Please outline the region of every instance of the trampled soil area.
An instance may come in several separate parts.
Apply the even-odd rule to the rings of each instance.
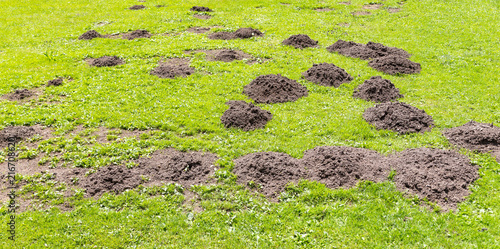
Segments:
[[[0,133],[0,148],[5,148],[8,144],[9,143],[18,143],[23,140],[31,137],[38,133],[36,131],[34,127],[30,126],[8,126],[1,130]]]
[[[362,85],[358,86],[353,93],[353,97],[375,102],[388,102],[400,98],[404,97],[390,80],[384,79],[380,76],[374,76],[364,82]]]
[[[496,155],[496,153],[500,152],[500,127],[496,126],[492,124],[484,123],[480,123],[473,121],[471,121],[461,126],[448,129],[443,131],[443,135],[448,139],[450,143],[460,147],[475,151],[483,152],[484,153],[488,152],[492,152],[492,155]],[[500,161],[499,156],[496,160]]]
[[[405,58],[410,57],[410,54],[404,50],[394,47],[389,47],[382,44],[369,41],[366,45],[364,44],[357,43],[350,41],[339,40],[325,49],[330,52],[336,52],[347,57],[358,58],[365,60],[373,59],[391,55],[396,55]]]
[[[263,75],[259,76],[255,79],[249,84],[244,87],[243,93],[253,100],[258,103],[273,103],[294,102],[300,98],[308,95],[308,91],[306,87],[301,85],[296,81],[285,77],[278,74],[270,74],[268,75]]]
[[[318,41],[316,41],[312,39],[307,35],[303,34],[296,34],[298,35],[293,35],[286,39],[281,43],[284,45],[292,46],[295,48],[299,49],[303,49],[309,47],[315,47],[318,45]]]
[[[149,31],[145,30],[136,30],[131,32],[123,34],[122,37],[124,39],[126,39],[131,40],[139,38],[150,38],[152,35]]]
[[[390,55],[388,56],[381,57],[373,60],[368,63],[369,66],[379,71],[389,74],[393,75],[398,74],[413,74],[420,73],[421,69],[421,64],[413,62],[406,58],[396,55]]]
[[[238,50],[226,49],[222,49],[218,50],[204,50],[200,51],[203,52],[207,54],[207,60],[212,61],[233,62],[231,61],[237,60],[248,59],[252,58],[252,56],[243,52]]]
[[[190,27],[192,28],[188,28],[187,31],[193,33],[197,33],[197,34],[201,33],[205,33],[211,30],[211,28],[207,27]]]
[[[321,63],[319,64],[313,64],[313,66],[305,72],[303,74],[304,78],[310,81],[320,85],[327,86],[339,87],[341,84],[349,82],[354,78],[343,69],[333,64],[329,63]]]
[[[445,209],[451,208],[455,208],[458,203],[462,201],[464,197],[470,194],[468,188],[471,183],[479,178],[478,167],[471,164],[469,159],[465,156],[456,152],[437,149],[422,148],[410,149],[390,156],[390,164],[392,168],[396,169],[396,173],[394,180],[398,189],[402,191],[408,190],[411,194],[415,194],[422,198],[426,197],[431,201],[436,202]]]
[[[87,59],[87,63],[91,66],[100,67],[108,67],[120,65],[125,63],[123,60],[116,56],[103,56],[103,57],[92,59],[94,58],[91,58]]]
[[[209,40],[210,39],[226,40],[237,39],[247,39],[253,37],[258,37],[263,36],[263,33],[259,30],[251,28],[241,28],[233,32],[216,32],[208,35]]]
[[[143,5],[134,5],[128,8],[131,10],[137,10],[144,9],[147,7]]]
[[[200,6],[194,6],[189,10],[193,11],[202,12],[213,12],[213,10],[209,9],[211,8]]]
[[[397,102],[388,102],[386,103],[382,103],[370,108],[366,109],[363,115],[364,119],[369,123],[373,125],[378,129],[385,129],[397,132],[401,134],[421,132],[429,131],[433,126],[433,118],[424,111],[405,103]]]
[[[150,74],[155,75],[161,78],[170,78],[172,79],[176,77],[186,77],[192,75],[195,71],[194,67],[189,66],[189,61],[185,59],[179,58],[174,58],[164,61],[160,61],[158,66],[151,71]]]
[[[92,196],[99,196],[107,192],[113,192],[116,194],[120,193],[128,189],[132,189],[138,186],[141,182],[141,178],[133,169],[129,169],[124,166],[120,165],[111,165],[113,166],[103,167],[99,169],[94,173],[83,179],[82,183],[82,187],[87,190],[87,195]]]
[[[60,77],[52,80],[50,80],[47,82],[47,86],[59,86],[63,84],[63,82],[64,78]]]
[[[100,38],[104,36],[94,30],[90,30],[84,33],[80,36],[77,38],[80,40],[91,40],[95,38]]]
[[[211,16],[207,14],[195,14],[192,16],[198,19],[207,20],[211,18]]]
[[[244,101],[228,101],[226,104],[230,106],[230,108],[224,112],[221,118],[221,122],[223,123],[226,128],[234,127],[239,128],[245,131],[256,130],[254,129],[264,128],[267,123],[271,120],[273,116],[270,112],[252,104]]]
[[[3,99],[7,99],[11,101],[19,101],[29,99],[37,95],[35,91],[30,90],[26,89],[16,89],[14,92],[6,94],[2,96]]]

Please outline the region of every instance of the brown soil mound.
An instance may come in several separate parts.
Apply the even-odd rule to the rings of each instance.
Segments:
[[[421,69],[421,64],[413,62],[406,58],[395,55],[385,56],[386,57],[377,58],[369,62],[368,65],[373,68],[377,70],[385,73],[394,75],[395,74],[409,74],[420,73]]]
[[[229,32],[219,32],[213,33],[209,35],[208,36],[209,39],[228,40],[233,39],[247,39],[255,36],[256,37],[261,36],[264,34],[262,32],[256,29],[250,28],[240,28],[233,33]]]
[[[345,71],[345,70],[333,64],[329,63],[322,63],[320,64],[313,64],[313,66],[305,72],[303,74],[304,78],[312,82],[316,83],[320,85],[327,86],[339,87],[343,83],[349,82],[354,78]]]
[[[83,179],[82,186],[87,190],[87,194],[91,196],[99,196],[106,192],[113,192],[116,194],[120,193],[126,190],[136,188],[141,182],[141,177],[133,169],[129,169],[123,166],[119,165],[112,165],[114,166],[104,167],[99,169],[94,173],[87,178]]]
[[[83,40],[91,40],[95,38],[98,38],[103,37],[101,34],[94,30],[90,30],[86,32],[81,35],[78,39]]]
[[[228,62],[230,62],[234,60],[240,60],[244,58],[244,56],[240,53],[238,51],[230,50],[221,50],[214,56],[214,60]]]
[[[102,67],[106,67],[120,65],[125,63],[124,61],[116,56],[105,56],[98,58],[94,59],[90,59],[88,60],[88,64],[91,66]]]
[[[500,127],[495,126],[492,124],[484,123],[480,123],[473,121],[471,121],[461,126],[448,129],[443,131],[443,135],[448,139],[450,143],[460,147],[481,152],[500,151]]]
[[[0,148],[3,148],[7,146],[9,142],[11,143],[13,142],[18,143],[22,140],[29,138],[36,134],[36,132],[34,128],[29,126],[8,126],[1,130],[0,133]],[[9,138],[13,139],[13,141],[9,140]]]
[[[31,91],[27,89],[16,89],[15,91],[11,93],[6,95],[6,98],[12,101],[16,101],[26,99],[36,95],[35,92]]]
[[[62,85],[63,81],[63,78],[61,77],[59,78],[55,78],[57,79],[50,80],[47,82],[47,86],[58,86]]]
[[[172,79],[176,77],[186,77],[193,74],[195,72],[195,68],[189,66],[189,61],[179,58],[173,58],[163,62],[159,61],[159,66],[154,69],[150,72],[150,74],[155,75],[161,78],[170,78]]]
[[[265,75],[259,76],[255,79],[249,84],[244,87],[243,93],[258,103],[276,103],[291,102],[295,101],[300,98],[308,95],[307,88],[303,86],[296,81],[282,76],[279,74],[275,75],[270,73],[269,75]]]
[[[230,106],[230,108],[224,112],[221,118],[221,122],[223,123],[226,128],[233,127],[239,128],[247,131],[254,130],[260,128],[264,128],[267,122],[271,120],[273,116],[270,112],[266,110],[262,110],[260,107],[256,106],[251,103],[247,103],[244,101],[228,101],[226,104]]]
[[[251,182],[261,187],[260,190],[266,196],[274,199],[283,191],[287,183],[292,182],[297,182],[298,180],[307,178],[307,170],[300,166],[300,161],[284,153],[272,152],[260,152],[246,155],[239,158],[234,161],[235,165],[233,171],[238,177],[238,183],[247,184]]]
[[[301,49],[309,47],[315,47],[318,45],[318,41],[313,40],[307,35],[303,34],[299,34],[297,35],[293,35],[283,41],[282,44],[285,45],[293,46],[295,48]]]
[[[388,129],[403,134],[417,132],[424,132],[430,130],[433,125],[433,118],[424,111],[405,103],[397,102],[388,102],[386,103],[379,104],[374,107],[366,109],[363,115],[364,119],[369,123],[373,125],[378,129]]]
[[[367,80],[355,90],[353,96],[357,98],[363,99],[368,101],[381,102],[389,102],[389,101],[404,97],[394,85],[390,80],[384,79],[380,76],[374,76]]]
[[[138,10],[146,8],[144,5],[134,5],[129,8],[131,10]]]
[[[410,193],[415,194],[422,198],[427,197],[428,200],[436,202],[446,208],[455,208],[458,202],[462,201],[465,196],[469,195],[468,186],[479,177],[478,172],[478,167],[471,165],[470,161],[467,157],[456,152],[436,149],[423,148],[417,149],[410,149],[391,156],[390,164],[392,168],[396,169],[396,173],[394,180],[398,189],[403,190],[407,189]]]
[[[189,10],[193,11],[202,12],[213,12],[210,8],[206,7],[198,6],[194,6]]]
[[[354,186],[359,180],[367,180],[377,182],[381,182],[388,179],[390,169],[384,157],[377,152],[361,148],[331,146],[322,146],[306,151],[301,161],[301,165],[308,169],[313,180],[319,181],[324,184],[329,188],[350,187]]]
[[[365,60],[371,59],[378,58],[390,55],[397,55],[405,58],[410,57],[410,54],[404,50],[394,47],[388,47],[384,45],[379,43],[369,42],[366,45],[349,41],[339,40],[326,49],[330,52],[336,52],[345,56],[355,58],[359,58]]]
[[[150,31],[144,30],[136,30],[129,33],[123,35],[122,38],[125,39],[132,40],[138,38],[150,38],[152,35],[148,32]]]

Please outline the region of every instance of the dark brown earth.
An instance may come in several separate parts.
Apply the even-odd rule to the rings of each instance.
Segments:
[[[354,78],[343,69],[333,64],[329,63],[321,63],[319,64],[313,64],[313,66],[302,74],[304,78],[310,81],[320,85],[327,86],[339,87],[341,84],[349,82]]]
[[[14,143],[12,142],[18,143],[23,140],[33,136],[37,134],[34,128],[30,126],[8,126],[6,127],[0,131],[0,148],[2,148],[6,147],[9,143]],[[13,139],[8,139],[11,138]]]
[[[207,20],[211,18],[211,16],[207,14],[195,14],[192,16],[198,19]]]
[[[259,107],[254,105],[254,104],[243,101],[229,101],[225,103],[231,107],[225,111],[221,118],[221,122],[223,123],[226,128],[234,127],[242,129],[245,131],[256,130],[254,129],[264,128],[267,123],[272,119],[273,115],[268,110],[263,110]]]
[[[88,195],[93,196],[99,196],[107,192],[113,192],[116,194],[123,192],[126,190],[136,188],[141,182],[141,177],[133,169],[129,169],[124,166],[120,165],[111,165],[113,166],[103,167],[99,169],[94,173],[83,179],[82,183],[82,187],[86,189]]]
[[[286,39],[281,43],[284,45],[293,46],[294,48],[303,49],[309,47],[315,47],[318,45],[318,41],[313,40],[307,35],[303,34],[299,34],[297,35],[293,35]]]
[[[388,102],[400,98],[404,97],[390,80],[384,79],[380,76],[374,76],[367,80],[361,85],[354,90],[353,97],[375,102]]]
[[[422,148],[410,149],[390,156],[390,166],[397,171],[394,178],[397,188],[402,191],[407,190],[412,194],[416,194],[421,198],[426,198],[431,201],[436,202],[445,209],[452,208],[456,208],[457,203],[461,202],[470,192],[467,187],[478,178],[478,167],[471,164],[469,159],[465,156],[456,152],[437,149]]]
[[[206,7],[198,6],[194,6],[189,10],[193,11],[202,12],[213,12],[210,8]]]
[[[116,56],[104,56],[99,58],[93,59],[92,58],[88,59],[88,63],[90,66],[101,67],[107,67],[119,65],[126,63],[121,59]]]
[[[433,126],[433,118],[424,111],[405,103],[397,102],[388,102],[386,103],[379,104],[374,107],[366,109],[363,115],[364,119],[369,123],[373,125],[378,129],[385,129],[394,131],[402,134],[429,131]]]
[[[50,79],[47,83],[47,86],[59,86],[63,84],[63,78],[61,77],[51,80]]]
[[[271,74],[259,76],[255,79],[249,84],[244,87],[243,93],[258,103],[276,103],[291,102],[295,101],[300,98],[308,95],[307,88],[303,86],[296,81],[282,76],[279,74]]]
[[[222,50],[218,52],[217,52],[213,58],[214,60],[219,61],[230,62],[236,60],[241,60],[246,57],[245,56],[243,52],[243,55],[242,52],[233,50]]]
[[[123,34],[122,38],[125,39],[131,40],[139,38],[149,38],[152,36],[150,32],[146,30],[136,30],[129,33]]]
[[[27,99],[31,97],[36,95],[37,94],[33,91],[26,89],[17,89],[13,92],[5,95],[3,97],[9,100],[13,101],[17,101]]]
[[[261,192],[266,196],[275,199],[279,196],[279,193],[283,191],[287,183],[292,182],[297,182],[298,180],[308,178],[307,170],[300,165],[300,160],[294,158],[285,153],[273,152],[259,152],[257,153],[248,154],[239,158],[234,161],[235,166],[232,172],[238,176],[238,182],[241,184],[248,184],[252,182],[259,187]]]
[[[305,151],[304,156],[301,160],[301,165],[308,169],[311,180],[319,181],[330,188],[337,188],[342,187],[347,188],[352,187],[360,180],[367,180],[375,182],[381,182],[388,179],[390,168],[385,159],[385,157],[374,151],[361,148],[331,146],[324,146]]]
[[[263,35],[264,34],[260,31],[256,29],[250,28],[240,28],[233,33],[229,32],[218,32],[207,35],[209,39],[230,40],[231,39],[247,39],[253,37],[258,37]]]
[[[385,56],[380,58],[376,58],[368,63],[369,66],[377,70],[391,75],[398,74],[411,74],[420,73],[421,69],[421,64],[413,62],[406,58],[400,56],[394,55]]]
[[[159,66],[153,69],[149,74],[155,75],[161,78],[170,78],[172,79],[176,77],[186,77],[193,74],[195,71],[194,67],[189,66],[189,61],[179,58],[174,58],[163,62],[161,61],[159,62]]]
[[[379,43],[369,41],[366,45],[349,41],[339,40],[332,45],[326,48],[330,52],[336,52],[345,56],[355,58],[359,58],[365,60],[371,59],[378,58],[390,55],[397,55],[401,57],[410,57],[410,54],[404,50],[394,47],[389,47]]]
[[[461,126],[448,129],[443,131],[443,135],[448,139],[450,143],[460,147],[475,151],[486,153],[487,152],[493,152],[500,151],[500,127],[496,126],[492,124],[484,123],[480,123],[473,121],[471,121]]]
[[[134,5],[129,8],[131,10],[138,10],[146,8],[144,5]]]
[[[91,40],[95,38],[98,38],[103,37],[101,34],[94,30],[90,30],[86,32],[81,35],[78,39],[83,40]]]

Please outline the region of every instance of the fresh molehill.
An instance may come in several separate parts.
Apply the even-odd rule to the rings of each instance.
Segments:
[[[353,94],[353,97],[375,102],[388,102],[400,98],[404,97],[390,80],[384,79],[380,76],[374,76],[367,80],[361,85],[357,87]]]
[[[238,176],[238,182],[253,187],[258,187],[260,192],[261,192],[266,196],[274,199],[279,196],[279,193],[283,191],[286,185],[290,182],[296,182],[307,177],[307,170],[300,166],[300,160],[296,159],[285,153],[273,152],[260,152],[256,153],[248,154],[239,158],[234,161],[235,166],[232,172]]]
[[[286,39],[281,43],[284,45],[292,46],[295,48],[299,49],[303,49],[309,47],[315,47],[318,45],[318,41],[316,41],[312,39],[307,35],[303,34],[296,34],[298,35],[293,35]]]
[[[36,95],[37,94],[33,91],[26,89],[17,89],[13,92],[5,95],[3,97],[9,100],[13,101],[17,101],[27,99],[31,97]]]
[[[236,60],[241,60],[246,57],[245,54],[240,51],[230,50],[222,50],[218,52],[217,52],[213,58],[213,59],[217,61],[230,62]]]
[[[59,86],[63,84],[63,78],[61,77],[51,80],[50,79],[47,83],[47,86]]]
[[[90,66],[101,67],[108,67],[120,65],[125,63],[123,60],[116,56],[103,56],[103,57],[92,59],[93,58],[88,59],[88,63]]]
[[[492,124],[484,123],[480,123],[473,121],[471,121],[461,126],[448,129],[443,131],[443,135],[448,139],[450,143],[460,147],[472,150],[481,152],[500,151],[500,127],[496,126]]]
[[[212,12],[212,10],[210,8],[201,6],[194,6],[189,10],[199,12]]]
[[[189,65],[189,61],[182,59],[178,58],[174,58],[168,60],[164,62],[160,62],[158,66],[151,71],[150,74],[155,75],[161,78],[170,78],[172,79],[176,77],[186,77],[191,75],[195,72],[195,68],[190,66]]]
[[[344,188],[353,187],[359,180],[367,180],[375,182],[381,182],[388,179],[390,169],[384,157],[377,152],[362,148],[344,147],[333,146],[335,147],[323,146],[306,151],[301,161],[301,165],[309,170],[311,179],[321,182],[330,188],[335,188],[344,187]]]
[[[97,170],[97,171],[86,178],[84,178],[82,182],[82,186],[87,190],[87,195],[92,196],[100,196],[107,192],[113,192],[117,194],[129,189],[132,189],[138,186],[141,182],[141,178],[133,169],[129,169],[124,166],[120,165],[111,165],[113,166],[103,167]]]
[[[369,66],[379,71],[389,74],[393,75],[398,74],[413,74],[420,73],[421,69],[421,64],[413,62],[406,58],[396,55],[390,55],[388,56],[381,57],[373,60],[368,63]]]
[[[8,126],[6,127],[0,131],[0,148],[3,148],[9,144],[7,143],[11,143],[13,142],[18,143],[23,140],[31,137],[36,134],[36,132],[34,128],[30,126]]]
[[[389,47],[379,43],[369,41],[366,45],[350,41],[339,40],[327,48],[327,51],[332,52],[336,52],[347,57],[358,58],[365,60],[373,59],[391,55],[395,55],[406,58],[411,56],[405,50],[394,47]]]
[[[321,63],[319,64],[313,64],[313,66],[305,72],[303,74],[304,78],[310,81],[320,85],[327,86],[339,87],[341,84],[349,82],[354,78],[343,69],[333,64],[329,63]]]
[[[378,129],[392,130],[401,134],[421,132],[429,131],[433,125],[433,118],[424,111],[405,103],[397,102],[388,102],[386,103],[382,103],[370,108],[366,109],[363,115],[364,119],[369,123],[373,125]]]
[[[254,129],[264,128],[267,123],[272,119],[273,115],[268,110],[263,110],[259,107],[247,102],[243,101],[229,101],[225,103],[231,107],[225,111],[221,118],[221,122],[223,123],[226,128],[234,127],[239,128],[245,131],[256,130]]]
[[[79,35],[78,39],[83,40],[91,40],[95,38],[99,38],[104,37],[101,34],[94,30],[90,30],[84,33],[80,36]]]
[[[278,74],[271,74],[259,76],[255,79],[249,84],[244,87],[243,93],[258,103],[275,103],[292,102],[297,100],[300,98],[308,95],[308,91],[306,87],[301,85],[296,81],[285,77]]]
[[[152,36],[150,32],[146,30],[136,30],[129,33],[124,34],[122,37],[123,39],[134,40],[132,39],[143,38],[149,38]]]
[[[146,6],[142,5],[134,5],[129,8],[131,10],[138,10],[146,8]]]
[[[224,31],[220,32],[216,32],[208,35],[209,40],[210,39],[225,40],[238,39],[247,39],[252,37],[256,37],[263,36],[262,32],[256,29],[250,28],[241,28],[233,32],[226,32]]]
[[[416,149],[410,149],[390,156],[390,166],[397,171],[394,178],[397,188],[403,191],[408,190],[411,194],[415,194],[422,198],[426,198],[431,201],[436,202],[445,208],[455,208],[457,204],[463,200],[470,192],[467,187],[478,178],[478,167],[471,164],[469,159],[465,156],[456,152],[444,150],[427,148],[420,148]]]

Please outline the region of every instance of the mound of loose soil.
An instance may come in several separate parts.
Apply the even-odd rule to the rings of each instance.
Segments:
[[[330,52],[336,52],[345,56],[355,58],[359,58],[365,60],[371,59],[378,58],[391,55],[395,55],[406,58],[411,56],[405,50],[394,47],[389,47],[379,43],[369,42],[366,45],[349,41],[339,40],[326,49]]]
[[[16,101],[26,99],[36,95],[35,92],[31,91],[27,89],[16,89],[15,91],[11,93],[6,95],[7,99],[11,100],[12,101]]]
[[[146,8],[146,6],[142,5],[134,5],[129,8],[131,10],[138,10]]]
[[[244,58],[244,55],[243,55],[237,51],[233,50],[221,50],[214,56],[214,60],[219,61],[230,62],[234,60],[240,60]]]
[[[295,48],[301,49],[309,47],[315,47],[318,45],[318,41],[313,40],[307,35],[303,34],[299,34],[297,35],[293,35],[286,39],[281,43],[284,45],[292,46]]]
[[[272,152],[260,152],[258,153],[248,154],[239,158],[234,161],[235,165],[233,171],[238,177],[238,182],[242,184],[247,184],[252,182],[260,187],[260,191],[265,195],[273,199],[278,197],[279,193],[283,191],[287,183],[292,182],[297,182],[298,180],[307,178],[307,170],[300,166],[300,161],[284,153]]]
[[[381,182],[388,179],[390,169],[384,157],[377,152],[362,148],[344,147],[336,147],[322,146],[306,151],[301,161],[301,165],[309,170],[312,179],[320,182],[324,184],[329,188],[350,187],[354,186],[359,180],[367,180],[377,182]]]
[[[461,126],[448,129],[443,131],[443,135],[448,139],[450,143],[460,147],[481,152],[500,151],[500,127],[495,126],[492,124],[484,123],[480,123],[473,121],[471,121]]]
[[[87,190],[87,194],[91,196],[99,196],[106,192],[113,192],[117,194],[129,189],[132,189],[138,186],[141,182],[141,177],[133,169],[129,169],[123,166],[119,165],[112,165],[114,166],[104,167],[99,169],[94,173],[87,178],[83,179],[82,186]]]
[[[256,29],[250,28],[240,28],[233,33],[229,32],[218,32],[207,35],[209,39],[227,40],[234,39],[247,39],[256,36],[262,36],[263,34],[262,32]]]
[[[29,138],[36,134],[36,132],[34,128],[29,126],[8,126],[1,130],[0,133],[0,148],[2,148],[6,147],[9,143],[14,143],[12,142],[18,143],[22,140]]]
[[[123,35],[123,39],[134,40],[132,39],[141,38],[150,38],[152,35],[148,32],[150,31],[144,30],[136,30],[129,33],[127,33]]]
[[[413,62],[406,58],[400,56],[394,55],[390,55],[379,58],[376,58],[368,63],[369,66],[377,70],[385,73],[394,75],[395,74],[409,74],[420,73],[421,69],[421,64]]]
[[[303,86],[296,81],[282,76],[279,74],[271,74],[259,76],[255,79],[249,84],[244,87],[243,93],[258,103],[276,103],[291,102],[295,101],[300,98],[308,95],[307,88]]]
[[[387,129],[403,134],[417,132],[424,132],[430,130],[433,125],[433,118],[424,111],[405,103],[397,102],[388,102],[386,103],[379,104],[374,107],[366,109],[363,115],[364,119],[369,123],[373,125],[378,129]]]
[[[354,97],[362,99],[369,101],[380,102],[389,102],[389,101],[404,97],[394,85],[390,80],[384,79],[380,76],[374,76],[367,80],[354,91],[353,96]]]
[[[172,79],[176,77],[186,77],[194,73],[195,72],[195,68],[189,66],[189,61],[179,58],[173,58],[163,62],[160,61],[159,66],[154,69],[150,72],[153,75],[155,75],[161,78],[170,78]]]
[[[120,65],[125,63],[124,61],[116,56],[105,56],[98,58],[94,59],[90,59],[89,58],[88,63],[90,66],[101,67],[106,67]]]
[[[63,78],[61,77],[59,78],[55,78],[57,79],[50,80],[47,82],[47,86],[58,86],[62,85],[63,81]]]
[[[224,112],[221,118],[221,122],[223,123],[226,128],[233,127],[239,128],[247,131],[254,130],[260,128],[264,128],[267,123],[271,120],[273,116],[270,112],[266,110],[262,110],[260,107],[256,106],[251,103],[247,103],[244,101],[228,101],[226,104],[230,106],[230,108]]]
[[[436,149],[424,148],[411,149],[392,155],[390,160],[390,164],[392,168],[396,169],[396,174],[394,180],[398,189],[403,190],[407,189],[410,193],[418,195],[421,198],[427,197],[430,201],[434,201],[446,208],[453,208],[469,194],[468,186],[478,178],[478,167],[471,165],[470,161],[467,157],[456,152]]]
[[[327,86],[339,87],[343,83],[349,82],[354,78],[345,71],[345,70],[333,64],[329,63],[321,63],[319,64],[313,64],[313,66],[305,72],[303,74],[304,78],[312,82],[316,83],[320,85]]]
[[[78,39],[83,40],[91,40],[95,38],[98,38],[103,37],[101,34],[94,30],[90,30],[86,32],[81,35]]]
[[[199,12],[213,12],[210,8],[206,7],[198,6],[194,6],[189,10]]]
[[[216,32],[208,35],[209,40],[210,39],[219,40],[226,40],[235,39],[234,34],[230,32],[226,32],[222,31],[224,32]]]

